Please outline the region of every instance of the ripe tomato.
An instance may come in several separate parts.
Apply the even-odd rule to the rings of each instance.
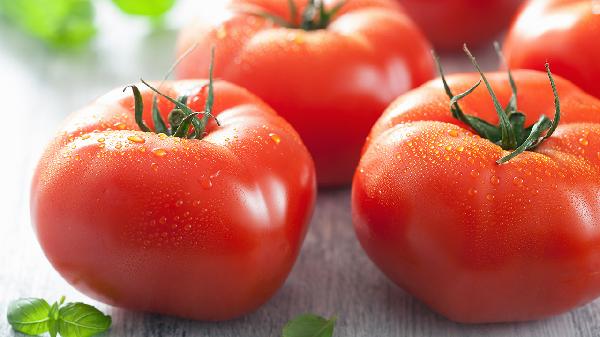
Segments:
[[[465,43],[474,46],[489,43],[509,25],[522,0],[398,0],[411,17],[424,32],[436,49],[448,51],[457,50]]]
[[[448,98],[439,79],[430,82],[398,98],[373,127],[354,177],[352,194],[353,216],[356,233],[364,249],[379,268],[396,283],[446,317],[459,322],[491,322],[529,320],[560,313],[590,301],[600,295],[600,201],[600,101],[586,94],[565,79],[556,78],[562,116],[554,133],[537,147],[522,153],[502,164],[496,164],[498,159],[509,153],[500,146],[474,133],[474,129],[452,117]],[[526,127],[542,116],[554,114],[553,92],[545,73],[529,70],[517,70],[514,75],[518,91],[518,110],[526,114]],[[485,88],[479,87],[460,102],[463,111],[489,122],[498,122],[498,115]],[[491,73],[488,78],[500,102],[506,104],[511,96],[511,89],[505,73]],[[449,87],[456,93],[464,91],[478,80],[479,74],[457,74],[448,77]]]
[[[288,1],[276,0],[233,0],[227,14],[211,23],[198,20],[182,31],[178,45],[179,55],[197,43],[198,48],[185,57],[178,68],[178,75],[182,78],[205,77],[210,56],[204,51],[216,45],[215,76],[247,88],[262,98],[292,124],[299,133],[314,158],[319,185],[337,185],[349,183],[359,158],[360,150],[369,129],[391,101],[399,95],[433,77],[434,69],[429,56],[430,46],[407,16],[400,11],[397,4],[390,0],[350,0],[333,14],[335,1],[326,1],[325,20],[318,15],[319,9],[307,20],[301,20],[301,13],[305,13],[308,1],[294,0],[296,14],[292,20]],[[276,16],[272,20],[261,16]]]
[[[44,152],[33,178],[31,200],[31,215],[40,244],[51,263],[66,280],[87,295],[116,306],[204,320],[221,320],[238,316],[253,310],[269,299],[285,280],[299,252],[315,200],[316,184],[314,168],[310,155],[291,126],[262,101],[244,89],[225,82],[216,82],[214,86],[214,114],[222,126],[209,121],[203,139],[188,139],[141,131],[134,118],[134,101],[129,93],[111,92],[69,117],[60,133]],[[161,89],[171,97],[187,95],[190,109],[201,112],[208,94],[205,80],[165,82]],[[151,90],[145,89],[140,92],[145,106],[143,113],[150,129],[158,127],[150,118]],[[162,98],[156,104],[164,120],[172,109],[171,126],[177,117],[172,103]]]
[[[529,2],[518,17],[510,30],[505,42],[504,49],[509,65],[514,68],[539,69],[547,59],[553,66],[553,70],[558,74],[572,81],[584,90],[593,95],[600,98],[600,84],[597,79],[600,75],[600,45],[595,42],[600,36],[600,3],[592,0],[541,0]]]

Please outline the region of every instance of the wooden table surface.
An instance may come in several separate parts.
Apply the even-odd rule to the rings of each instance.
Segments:
[[[69,113],[110,89],[134,82],[141,76],[150,79],[160,78],[173,61],[173,45],[178,25],[192,17],[194,2],[182,0],[163,28],[150,31],[143,20],[128,19],[113,9],[108,2],[97,2],[100,34],[90,48],[77,52],[65,52],[49,50],[0,21],[0,100],[5,126],[0,133],[3,139],[0,152],[0,216],[0,336],[17,336],[4,317],[8,302],[19,297],[43,297],[52,301],[65,294],[69,300],[80,300],[96,305],[113,317],[113,326],[106,336],[166,336],[261,337],[280,336],[281,327],[291,318],[300,313],[312,312],[327,316],[337,315],[339,319],[334,336],[514,336],[533,337],[600,336],[600,300],[562,315],[541,321],[511,324],[465,325],[453,323],[434,313],[385,278],[366,257],[355,238],[350,217],[349,188],[320,191],[314,216],[299,259],[284,286],[269,302],[254,313],[233,321],[218,323],[206,323],[128,311],[98,303],[75,291],[50,266],[36,241],[30,224],[28,203],[31,172],[42,149],[58,127],[58,123]],[[471,69],[461,55],[451,55],[444,58],[449,70]],[[486,68],[494,69],[496,60],[489,54],[482,59]]]

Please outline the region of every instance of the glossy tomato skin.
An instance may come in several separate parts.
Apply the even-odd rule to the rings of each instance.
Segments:
[[[600,98],[600,85],[597,79],[600,75],[600,47],[597,42],[600,32],[600,8],[595,1],[577,0],[533,0],[528,3],[515,21],[507,36],[504,46],[504,51],[511,67],[542,70],[546,61],[550,62],[554,72],[570,80],[587,92]]]
[[[188,140],[140,131],[134,120],[132,94],[115,90],[70,116],[63,126],[61,132],[45,151],[36,169],[31,190],[31,217],[41,246],[55,269],[70,283],[85,294],[111,305],[202,320],[221,320],[233,318],[252,311],[269,299],[285,280],[299,252],[314,205],[316,186],[314,165],[308,152],[291,126],[262,101],[244,89],[218,80],[215,84],[215,113],[221,124],[209,123],[206,137],[201,140]],[[173,98],[188,93],[191,109],[202,112],[207,92],[206,81],[165,82],[161,89]],[[151,91],[142,89],[145,104],[145,120],[150,121]],[[159,100],[159,106],[165,120],[173,105],[165,100]]]
[[[565,79],[556,78],[563,114],[556,132],[533,152],[528,151],[499,166],[495,161],[508,153],[489,141],[474,134],[450,115],[449,102],[438,78],[398,98],[375,124],[354,177],[352,193],[353,218],[356,234],[368,255],[388,277],[436,311],[454,321],[475,323],[532,320],[563,312],[597,298],[600,292],[600,201],[597,196],[600,189],[600,101],[586,94]],[[527,115],[527,126],[543,115],[554,116],[553,95],[545,73],[519,69],[514,74],[519,91],[517,107]],[[464,112],[497,123],[491,99],[482,86],[460,102]],[[502,104],[506,105],[511,94],[505,72],[487,75]],[[454,92],[463,92],[479,79],[477,74],[448,75],[449,84]]]
[[[295,127],[315,160],[319,185],[340,185],[349,183],[359,158],[360,149],[370,128],[391,101],[400,94],[434,77],[433,63],[429,54],[430,46],[408,17],[401,12],[397,4],[389,0],[350,0],[326,29],[311,31],[282,28],[265,19],[241,12],[240,8],[252,7],[290,19],[287,1],[273,0],[238,0],[231,3],[230,10],[222,17],[211,23],[197,21],[182,31],[179,42],[179,55],[195,44],[199,45],[178,66],[178,75],[182,78],[206,77],[210,56],[207,51],[212,46],[216,47],[215,76],[243,86],[262,98]],[[300,14],[307,1],[296,1]],[[329,5],[336,1],[325,1]]]
[[[438,51],[459,51],[465,42],[471,47],[481,46],[489,43],[490,47],[492,42],[503,30],[507,29],[523,0],[402,0],[398,0],[418,26],[422,29],[427,37]]]

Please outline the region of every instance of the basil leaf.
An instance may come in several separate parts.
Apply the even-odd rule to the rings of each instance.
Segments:
[[[283,330],[283,337],[331,337],[333,334],[336,318],[328,319],[312,314],[305,314],[297,317],[287,323]]]
[[[51,306],[51,309],[49,313],[48,330],[51,337],[56,337],[58,332],[59,306],[64,302],[64,298],[65,297],[61,298],[60,303],[56,302]]]
[[[128,14],[148,16],[159,16],[165,13],[170,9],[171,9],[175,2],[175,0],[142,0],[144,1],[136,0],[113,0],[113,3],[119,7],[122,11]]]
[[[19,332],[30,335],[37,335],[48,331],[49,314],[51,309],[50,305],[43,299],[29,298],[24,298],[10,302],[8,309],[7,318],[13,329]]]
[[[58,329],[59,334],[63,337],[89,337],[105,331],[111,326],[111,317],[104,314],[93,306],[78,302],[76,303],[69,303],[60,308],[59,312]]]

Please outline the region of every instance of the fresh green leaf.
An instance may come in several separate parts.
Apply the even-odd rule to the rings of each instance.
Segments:
[[[333,334],[336,318],[328,319],[312,314],[305,314],[297,317],[287,323],[283,330],[283,337],[331,337]]]
[[[159,16],[165,13],[170,9],[171,9],[175,2],[175,0],[113,0],[113,3],[119,7],[122,11],[128,14],[136,15],[149,16]]]
[[[13,329],[19,332],[30,335],[37,335],[49,331],[48,324],[51,307],[44,299],[30,298],[24,298],[10,302],[8,309],[7,318]]]
[[[51,309],[48,316],[49,316],[48,327],[49,333],[51,337],[56,337],[58,332],[59,318],[59,309],[60,305],[64,302],[64,297],[62,297],[60,301],[60,304],[56,301],[51,307]]]
[[[5,19],[20,27],[23,30],[34,37],[39,39],[52,46],[57,47],[69,47],[81,45],[87,43],[96,32],[94,24],[94,16],[93,7],[90,0],[0,0],[0,12]]]
[[[89,337],[105,331],[111,326],[111,317],[104,314],[93,306],[79,302],[75,303],[69,303],[59,309],[59,320],[58,331],[62,337]]]

